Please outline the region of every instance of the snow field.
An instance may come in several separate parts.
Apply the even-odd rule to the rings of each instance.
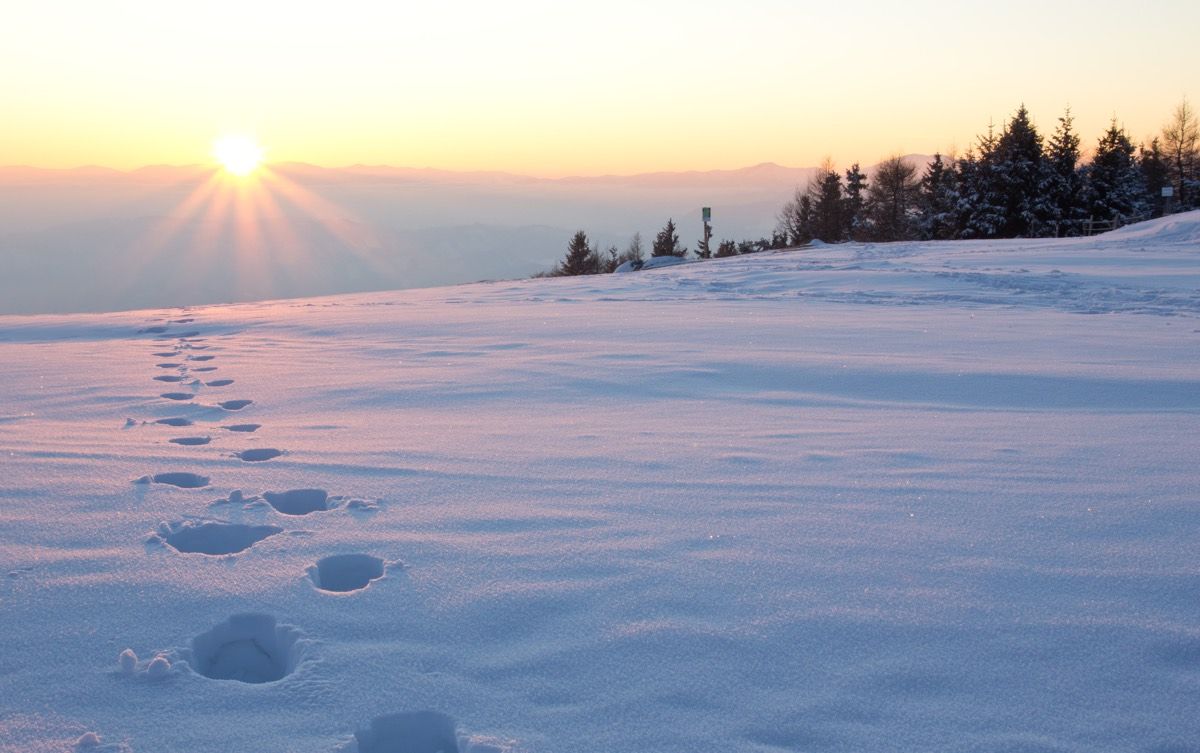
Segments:
[[[824,247],[618,275],[109,315],[1,318],[0,507],[0,748],[7,750],[516,751],[874,750],[1189,751],[1200,737],[1200,601],[1196,599],[1200,437],[1200,219],[1181,217],[1088,240]],[[160,398],[164,382],[188,399]]]

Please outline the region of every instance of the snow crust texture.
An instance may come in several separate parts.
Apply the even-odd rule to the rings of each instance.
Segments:
[[[1195,753],[1200,735],[1200,514],[1200,214],[1191,213],[1090,239],[837,245],[648,269],[627,274],[116,314],[0,318],[0,749],[301,753],[571,753],[737,751]]]

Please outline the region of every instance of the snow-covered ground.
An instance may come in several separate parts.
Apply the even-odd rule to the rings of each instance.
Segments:
[[[1083,240],[836,246],[683,265],[626,275],[529,281],[192,309],[62,317],[0,318],[0,750],[349,752],[593,753],[729,751],[1200,751],[1200,213]]]

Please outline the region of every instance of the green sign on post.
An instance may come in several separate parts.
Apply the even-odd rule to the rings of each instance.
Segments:
[[[711,221],[711,207],[702,207],[702,220],[706,223]]]

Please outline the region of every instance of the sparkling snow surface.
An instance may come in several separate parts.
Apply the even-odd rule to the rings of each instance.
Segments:
[[[0,750],[346,752],[597,753],[732,751],[1200,751],[1200,213],[1084,240],[830,246],[599,277],[526,281],[294,301],[87,316],[0,318]]]

